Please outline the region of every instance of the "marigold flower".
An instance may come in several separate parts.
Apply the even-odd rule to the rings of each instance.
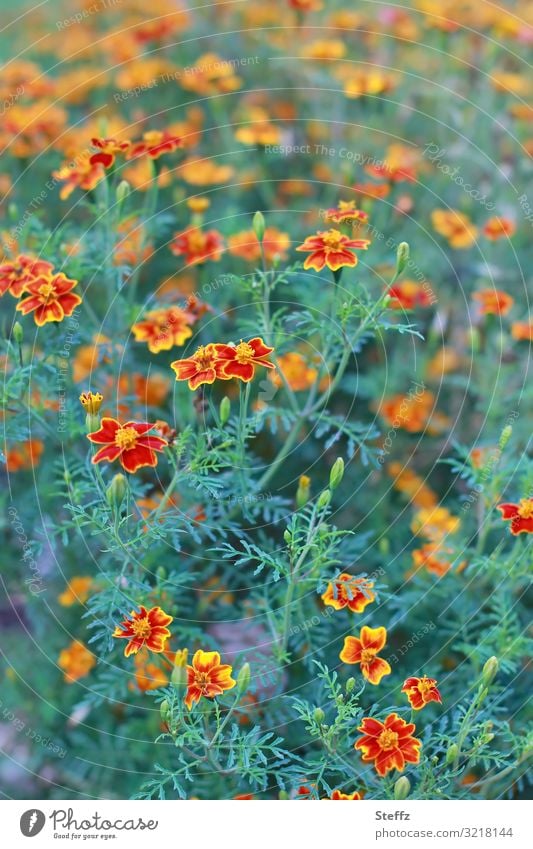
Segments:
[[[67,683],[72,683],[88,675],[91,670],[96,664],[96,659],[93,653],[80,641],[74,640],[69,646],[61,651],[58,660],[58,665],[64,672],[64,678]]]
[[[132,654],[136,654],[141,648],[145,647],[156,654],[165,651],[165,644],[171,635],[170,630],[166,627],[173,621],[173,617],[169,616],[158,605],[148,610],[141,605],[138,612],[131,611],[130,618],[126,618],[114,630],[113,637],[127,639],[128,641],[123,653],[127,658]]]
[[[487,315],[491,314],[498,315],[506,315],[510,310],[514,303],[513,297],[501,290],[487,289],[473,293],[473,299],[478,302],[480,311],[482,315]]]
[[[396,80],[393,76],[378,69],[374,69],[370,71],[362,70],[355,70],[350,67],[339,75],[344,79],[344,94],[349,98],[358,98],[367,95],[371,95],[375,96],[392,91],[396,84]]]
[[[234,66],[232,62],[222,59],[216,53],[206,53],[197,59],[195,65],[187,69],[186,73],[182,74],[180,78],[180,85],[185,89],[207,97],[223,93],[227,93],[237,90],[242,84],[241,78],[234,74]]]
[[[301,354],[297,352],[290,352],[277,358],[277,363],[278,369],[269,373],[269,378],[274,385],[279,388],[283,385],[283,381],[280,372],[289,386],[294,391],[300,391],[305,390],[314,384],[318,374],[317,369],[309,365],[307,359]]]
[[[364,762],[374,761],[375,769],[380,776],[384,776],[392,769],[403,771],[407,763],[419,764],[420,756],[421,741],[411,736],[415,730],[415,724],[407,723],[394,712],[386,718],[384,723],[366,716],[358,728],[363,734],[354,744],[354,748],[361,750],[363,754],[362,758]]]
[[[135,681],[138,689],[143,693],[149,691],[157,689],[164,686],[168,683],[169,678],[165,670],[151,660],[148,649],[144,648],[134,655]],[[170,662],[167,662],[169,672],[171,667]]]
[[[141,467],[157,465],[157,457],[155,452],[163,450],[167,444],[166,440],[154,435],[148,435],[148,432],[154,428],[154,424],[140,422],[129,421],[122,425],[117,420],[107,417],[103,417],[98,431],[87,434],[87,438],[92,442],[103,446],[92,456],[92,463],[97,464],[103,461],[112,462],[119,459],[121,465],[128,473],[133,473]]]
[[[401,692],[406,693],[409,703],[414,710],[420,710],[427,704],[432,701],[442,703],[441,695],[436,686],[437,682],[436,679],[425,677],[409,677],[404,683]]]
[[[448,210],[438,209],[431,212],[431,219],[434,230],[447,239],[451,247],[459,249],[469,248],[476,240],[478,231],[467,215],[454,210]]]
[[[255,337],[247,342],[240,341],[239,345],[215,344],[214,346],[221,370],[221,374],[226,378],[235,377],[245,382],[251,381],[255,373],[255,366],[263,366],[270,369],[275,368],[274,364],[265,359],[274,349],[265,345],[261,337]]]
[[[496,241],[504,237],[510,238],[516,231],[516,225],[512,220],[495,216],[486,222],[483,228],[483,233],[489,240]]]
[[[348,573],[341,573],[334,582],[328,584],[326,591],[321,596],[322,600],[326,606],[331,606],[336,610],[340,610],[346,608],[355,613],[359,613],[363,612],[366,606],[375,600],[375,596],[372,591],[374,584],[363,577],[355,577]]]
[[[5,455],[6,459],[6,467],[9,472],[15,472],[33,468],[39,463],[40,458],[44,451],[44,445],[42,441],[37,439],[32,439],[17,444],[16,446],[7,450]]]
[[[447,535],[455,533],[460,526],[461,522],[460,518],[453,516],[447,508],[438,506],[420,510],[416,513],[413,519],[411,526],[413,533],[422,535],[433,542],[438,542]]]
[[[341,661],[348,664],[360,664],[362,676],[374,685],[378,685],[383,677],[391,673],[391,668],[388,662],[377,656],[379,651],[385,646],[387,634],[385,627],[380,627],[373,629],[364,625],[360,632],[359,638],[352,636],[345,637],[344,646],[339,656]]]
[[[420,549],[415,549],[411,552],[413,567],[415,572],[423,568],[429,573],[441,577],[449,571],[452,565],[450,558],[453,558],[453,550],[442,546],[440,542],[432,542],[424,544]],[[464,566],[463,562],[460,566]]]
[[[254,231],[243,231],[228,237],[228,251],[231,255],[236,256],[250,262],[257,262],[261,257],[261,246]],[[291,244],[289,235],[273,227],[266,227],[262,244],[264,257],[268,261],[287,259],[287,252]]]
[[[434,300],[431,290],[428,291],[428,284],[421,284],[411,280],[404,280],[395,284],[387,290],[391,299],[387,305],[393,309],[414,309],[418,307],[426,307],[430,306]]]
[[[394,488],[406,495],[414,506],[422,508],[430,508],[437,506],[437,497],[429,487],[425,485],[423,478],[416,474],[413,470],[403,466],[402,463],[396,461],[388,465],[387,470],[390,475],[394,478],[393,483]]]
[[[78,281],[69,279],[62,273],[37,277],[26,285],[25,292],[28,296],[17,304],[16,309],[26,315],[33,311],[35,324],[40,327],[49,322],[60,322],[66,317],[72,315],[76,307],[82,303],[82,298],[72,292]]]
[[[325,265],[334,272],[345,266],[352,267],[357,266],[358,260],[357,256],[350,248],[367,250],[370,240],[360,239],[352,239],[335,229],[331,229],[327,231],[318,231],[315,235],[307,237],[302,245],[296,247],[297,251],[309,252],[310,256],[305,259],[304,269],[312,268],[319,272]]]
[[[511,334],[513,338],[518,341],[533,341],[533,321],[516,322],[511,325]]]
[[[26,286],[37,278],[50,275],[53,270],[53,264],[27,255],[22,254],[12,261],[4,263],[0,265],[0,297],[9,292],[14,298],[19,298],[26,290]]]
[[[504,503],[497,505],[497,509],[501,512],[503,520],[507,521],[511,519],[511,534],[516,535],[523,533],[533,533],[533,498],[521,498],[518,504],[512,503]]]
[[[112,138],[98,138],[94,137],[91,141],[93,147],[97,148],[98,152],[91,155],[89,160],[92,165],[101,164],[105,168],[109,168],[115,163],[116,155],[120,153],[125,153],[132,144],[128,141],[122,141]]]
[[[223,362],[218,356],[215,344],[207,344],[209,345],[199,347],[192,357],[182,359],[174,361],[170,365],[175,372],[177,381],[187,380],[189,389],[194,390],[198,388],[201,384],[213,384],[216,379],[230,379],[222,371]]]
[[[93,580],[91,577],[83,576],[76,576],[69,581],[66,588],[58,597],[58,602],[65,607],[69,607],[75,604],[82,604],[88,599]]]
[[[92,163],[89,151],[84,151],[74,162],[64,164],[51,175],[64,184],[61,189],[59,195],[62,200],[66,200],[76,188],[86,191],[93,190],[105,176],[105,168],[99,163]]]
[[[337,224],[341,223],[358,221],[365,222],[368,220],[368,214],[356,208],[356,201],[344,201],[340,200],[335,208],[329,208],[325,211],[324,218],[325,222],[331,222]]]
[[[213,698],[232,688],[236,685],[236,681],[231,677],[232,667],[226,664],[221,664],[221,657],[217,651],[207,652],[199,649],[192,658],[192,665],[187,665],[187,692],[185,700],[186,707],[190,710],[194,703],[198,703],[201,697]]]
[[[191,326],[195,320],[195,316],[190,312],[181,308],[172,306],[172,307],[153,310],[148,312],[143,319],[132,326],[132,331],[137,342],[146,342],[149,350],[154,354],[164,350],[169,350],[174,347],[183,345],[193,332]]]
[[[144,133],[141,140],[132,143],[127,152],[126,159],[133,159],[145,155],[154,160],[158,158],[165,153],[170,153],[174,151],[182,145],[182,139],[173,135],[167,131],[150,130]]]
[[[208,260],[218,261],[222,255],[223,245],[221,234],[215,230],[202,231],[199,227],[195,227],[181,233],[175,234],[174,238],[170,245],[170,249],[175,256],[183,256],[186,264],[194,265],[203,263]]]
[[[78,397],[84,409],[88,415],[96,415],[99,411],[103,401],[103,395],[100,393],[95,393],[88,391],[89,392],[84,392]]]
[[[384,199],[390,194],[391,188],[388,183],[356,183],[353,188],[356,192],[367,198],[375,200]]]
[[[344,794],[341,790],[335,789],[332,793],[330,800],[362,800],[362,796],[359,792],[355,791],[351,794]]]

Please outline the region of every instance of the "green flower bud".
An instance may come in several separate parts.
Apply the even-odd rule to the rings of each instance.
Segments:
[[[161,720],[166,723],[168,721],[170,713],[170,706],[168,701],[165,698],[161,703],[160,708],[160,712]]]
[[[13,338],[18,345],[22,344],[23,338],[23,329],[21,324],[17,320],[13,326],[12,332]]]
[[[262,243],[264,237],[265,229],[265,220],[263,214],[258,210],[254,215],[252,224],[254,232],[259,242]]]
[[[156,577],[161,580],[165,580],[167,576],[167,571],[164,566],[159,566],[156,570]]]
[[[231,411],[231,404],[230,399],[225,395],[220,402],[219,413],[221,425],[224,425],[228,421]]]
[[[409,779],[405,776],[401,776],[395,783],[394,788],[394,800],[401,800],[406,799],[410,792],[411,786]]]
[[[351,677],[347,680],[345,687],[346,693],[349,694],[354,690],[355,684],[356,683],[355,678]]]
[[[332,494],[330,489],[325,489],[320,495],[317,501],[317,508],[322,509],[326,508],[329,504],[331,500]]]
[[[499,664],[498,660],[496,656],[491,656],[486,662],[483,668],[481,679],[481,684],[488,688],[498,673],[499,668]]]
[[[126,494],[127,484],[124,474],[118,473],[113,478],[106,492],[106,499],[110,507],[118,511]]]
[[[174,668],[171,677],[171,682],[176,691],[179,693],[183,692],[186,688],[187,684],[187,667],[188,649],[182,649],[175,652],[174,663]]]
[[[315,721],[319,724],[322,724],[325,718],[325,714],[323,710],[319,707],[315,708],[315,709],[313,713],[313,717]]]
[[[480,689],[479,695],[477,697],[477,706],[479,707],[486,698],[488,696],[488,692],[489,692],[487,687]]]
[[[336,460],[332,467],[330,474],[329,485],[332,490],[336,489],[341,482],[344,474],[344,460],[340,457],[336,459]]]
[[[409,259],[410,253],[409,246],[407,242],[401,242],[398,246],[397,251],[396,274],[399,275],[403,272]]]
[[[449,746],[446,754],[445,763],[448,765],[452,764],[457,758],[459,754],[459,750],[458,745],[454,743]]]
[[[502,431],[499,442],[499,448],[503,451],[507,444],[512,434],[513,429],[511,425],[507,425]]]
[[[119,205],[123,203],[129,195],[131,191],[130,185],[127,180],[122,180],[119,184],[116,190],[116,198]]]
[[[285,543],[290,544],[292,541],[292,535],[288,528],[286,528],[283,535]]]
[[[289,798],[288,794],[286,791],[282,790],[280,790],[278,795],[278,799],[281,800],[288,800]]]
[[[296,495],[296,506],[299,508],[303,507],[309,499],[310,495],[310,488],[311,480],[307,475],[302,475],[299,480],[298,489]]]
[[[250,683],[251,677],[251,672],[250,663],[244,663],[239,672],[237,678],[237,685],[240,691],[240,692],[244,693],[248,688]]]

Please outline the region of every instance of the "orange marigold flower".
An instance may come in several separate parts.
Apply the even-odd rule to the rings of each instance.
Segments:
[[[420,549],[416,549],[411,552],[413,564],[413,568],[415,572],[423,568],[429,573],[434,574],[441,577],[449,571],[451,567],[451,563],[450,559],[453,555],[453,550],[449,548],[443,547],[438,543],[429,542],[423,545]]]
[[[374,761],[375,769],[380,776],[384,776],[392,769],[403,771],[407,763],[419,764],[420,756],[421,741],[412,736],[416,725],[406,722],[394,712],[386,718],[384,723],[366,716],[358,728],[363,734],[354,744],[354,748],[361,750],[363,754],[362,758],[364,762]]]
[[[112,138],[95,138],[91,140],[92,146],[96,148],[98,152],[91,155],[89,160],[92,165],[101,164],[105,168],[109,168],[115,163],[116,155],[120,153],[125,153],[132,144],[128,141],[122,141]]]
[[[263,366],[270,369],[275,368],[274,364],[265,359],[274,349],[265,345],[261,337],[255,337],[247,342],[240,341],[239,345],[219,344],[214,345],[217,357],[221,365],[221,373],[226,378],[234,377],[246,382],[252,381],[255,373],[255,366]]]
[[[34,313],[34,320],[37,326],[42,326],[48,322],[60,322],[66,317],[72,315],[76,307],[82,303],[82,298],[72,292],[78,281],[69,279],[62,272],[54,275],[50,274],[38,277],[26,285],[25,294],[29,295],[18,303],[16,309],[24,314]]]
[[[410,280],[405,280],[395,284],[387,290],[391,299],[387,306],[393,309],[414,309],[417,307],[430,307],[434,300],[434,296],[427,284],[423,284]]]
[[[94,393],[90,391],[81,394],[79,397],[80,402],[88,415],[95,415],[99,412],[103,399],[103,395],[100,393]]]
[[[455,533],[460,526],[461,522],[460,518],[452,515],[448,509],[444,507],[438,506],[420,510],[416,513],[413,519],[411,526],[413,533],[422,535],[433,542],[438,542],[447,535]]]
[[[434,230],[447,239],[451,247],[462,249],[470,247],[476,240],[478,231],[467,215],[455,210],[448,210],[438,209],[431,212],[431,219]]]
[[[345,794],[336,788],[332,793],[330,800],[362,800],[362,795],[356,791],[351,794]]]
[[[50,275],[53,270],[53,264],[27,255],[22,254],[12,261],[4,263],[0,265],[0,297],[9,292],[14,298],[19,298],[26,290],[26,286],[31,282],[37,278]]]
[[[197,59],[195,65],[187,69],[185,73],[180,76],[180,84],[183,88],[208,97],[218,94],[231,92],[236,90],[240,87],[242,82],[241,78],[234,74],[234,66],[232,62],[222,59],[216,53],[206,53]]]
[[[374,69],[369,71],[363,70],[355,70],[349,66],[347,70],[343,70],[340,75],[344,81],[344,92],[347,98],[358,98],[367,95],[372,95],[374,96],[386,93],[393,90],[396,84],[396,80],[391,74],[383,72],[379,69]]]
[[[518,504],[512,503],[504,503],[497,505],[497,509],[501,512],[503,520],[507,521],[511,519],[511,534],[516,535],[523,533],[533,533],[533,498],[522,498]]]
[[[61,189],[59,195],[62,200],[66,200],[72,193],[77,188],[87,191],[94,189],[97,185],[105,176],[105,170],[100,163],[92,163],[89,151],[84,151],[75,161],[62,165],[58,170],[53,172],[52,176],[64,184]]]
[[[404,683],[401,692],[406,693],[409,703],[414,710],[420,710],[427,704],[432,701],[442,703],[441,695],[436,686],[437,682],[436,679],[425,677],[409,677]]]
[[[6,459],[6,467],[9,472],[16,472],[20,470],[30,469],[37,465],[44,450],[44,443],[40,440],[32,439],[17,444],[16,447],[7,450],[5,455]]]
[[[149,311],[142,320],[132,326],[132,331],[137,342],[146,342],[151,353],[157,353],[163,350],[169,350],[174,347],[183,345],[187,339],[191,337],[193,332],[191,326],[195,322],[195,317],[192,313],[178,307],[172,307]]]
[[[186,264],[194,265],[203,263],[207,260],[217,261],[221,258],[223,247],[223,242],[221,234],[215,230],[202,231],[199,227],[195,227],[181,233],[175,234],[174,238],[170,245],[170,249],[175,256],[184,256]]]
[[[96,659],[92,652],[81,642],[74,640],[69,646],[61,651],[58,660],[58,665],[64,672],[64,678],[67,683],[73,683],[81,678],[86,677],[96,664]]]
[[[317,369],[309,365],[307,359],[301,354],[297,352],[292,352],[277,357],[277,362],[278,370],[270,373],[269,378],[274,385],[279,388],[283,385],[283,380],[279,373],[280,371],[287,383],[293,391],[300,391],[305,390],[314,384],[318,373]]]
[[[171,367],[175,372],[177,381],[187,380],[189,389],[194,390],[198,388],[201,384],[213,384],[216,379],[230,379],[222,371],[223,364],[218,356],[215,344],[207,344],[209,345],[199,347],[192,357],[177,360],[171,363]]]
[[[388,662],[377,656],[386,643],[387,631],[383,626],[373,629],[364,625],[360,632],[359,638],[352,636],[345,637],[343,648],[339,656],[341,661],[348,664],[360,664],[362,676],[374,685],[378,685],[383,677],[391,673],[391,668]]]
[[[254,231],[243,231],[228,237],[228,251],[231,255],[236,256],[250,262],[257,262],[261,257],[261,246]],[[270,261],[287,259],[287,252],[291,243],[289,235],[273,227],[266,227],[262,244],[265,260]]]
[[[103,446],[92,456],[92,463],[97,464],[103,461],[112,462],[119,459],[121,465],[128,473],[133,473],[141,467],[157,465],[157,457],[155,452],[163,450],[167,444],[166,440],[154,435],[148,435],[149,431],[153,429],[154,425],[149,423],[128,421],[122,426],[117,420],[107,417],[103,417],[98,431],[87,434],[87,438],[92,442]]]
[[[135,679],[138,689],[142,692],[150,691],[165,686],[168,682],[169,678],[165,671],[157,664],[150,660],[150,656],[147,650],[143,649],[134,655]]]
[[[512,324],[511,330],[511,334],[514,339],[518,341],[533,341],[533,321],[517,322]]]
[[[430,508],[437,505],[437,497],[429,487],[425,485],[424,480],[418,474],[398,461],[388,464],[387,471],[394,479],[393,484],[394,488],[406,495],[415,506],[422,508]]]
[[[473,298],[479,305],[479,309],[482,315],[487,315],[491,314],[498,315],[506,315],[510,310],[514,303],[513,297],[501,290],[487,289],[473,293]]]
[[[357,265],[358,259],[356,254],[350,248],[367,250],[370,240],[360,239],[351,239],[334,228],[327,231],[318,231],[315,235],[307,237],[302,245],[298,246],[295,250],[311,253],[306,259],[304,265],[305,269],[312,268],[318,272],[325,266],[334,271],[346,266],[351,267]]]
[[[385,183],[356,183],[353,188],[356,192],[374,200],[383,199],[389,195],[391,188],[389,184]]]
[[[69,607],[75,604],[82,604],[88,599],[93,580],[91,577],[86,577],[78,576],[72,578],[68,583],[66,588],[58,597],[58,601],[62,606]]]
[[[516,225],[512,220],[495,216],[489,219],[485,224],[483,228],[483,233],[489,240],[494,241],[504,237],[511,237],[516,231]]]
[[[126,158],[131,159],[145,155],[152,159],[157,159],[165,153],[170,153],[174,151],[182,145],[182,139],[173,135],[167,131],[150,130],[144,133],[141,140],[132,143],[127,152]]]
[[[194,703],[198,703],[201,697],[213,698],[232,688],[236,685],[236,681],[231,677],[232,667],[226,664],[221,664],[221,657],[217,651],[207,652],[199,649],[192,658],[192,665],[187,665],[187,692],[185,700],[186,707],[190,710]]]
[[[364,222],[368,221],[368,214],[356,208],[356,201],[341,201],[338,202],[337,207],[327,209],[324,214],[324,221],[339,224],[339,223],[359,221]]]
[[[374,584],[363,577],[355,577],[348,573],[341,573],[334,582],[328,584],[326,591],[321,596],[322,600],[326,606],[330,606],[337,610],[347,608],[355,613],[359,613],[363,612],[366,606],[375,600],[375,596],[372,591]]]
[[[153,607],[149,610],[141,605],[138,612],[131,611],[130,618],[126,618],[114,630],[113,637],[127,639],[128,641],[123,653],[127,658],[132,654],[136,654],[141,648],[145,647],[156,654],[165,651],[165,643],[172,634],[167,627],[174,619],[157,606]]]

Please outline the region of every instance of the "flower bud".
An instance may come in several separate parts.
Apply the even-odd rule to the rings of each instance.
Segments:
[[[116,191],[116,195],[117,203],[120,205],[126,200],[130,193],[131,189],[130,185],[127,180],[122,180],[117,187]]]
[[[490,686],[497,674],[499,669],[499,664],[498,660],[495,656],[491,656],[486,662],[482,670],[481,683],[486,687]]]
[[[85,411],[89,415],[94,416],[99,412],[103,399],[103,395],[99,393],[94,393],[89,391],[83,393],[78,397]]]
[[[344,460],[340,457],[338,457],[333,465],[330,473],[329,484],[330,489],[334,490],[341,483],[344,473]]]
[[[170,706],[168,700],[164,699],[161,703],[160,708],[160,712],[161,720],[166,723],[168,722],[170,711]]]
[[[178,693],[185,690],[187,683],[187,664],[188,650],[184,649],[175,651],[174,666],[171,676],[171,682],[173,686]]]
[[[347,694],[350,694],[353,690],[355,686],[356,680],[355,682],[355,678],[351,677],[346,681],[345,689]]]
[[[458,745],[454,743],[449,746],[446,754],[445,763],[448,765],[452,764],[457,758],[459,754],[459,750]]]
[[[289,544],[292,542],[292,535],[289,529],[287,527],[284,532],[283,536],[286,543]]]
[[[410,792],[411,786],[409,779],[405,776],[401,776],[395,783],[394,788],[394,800],[401,800],[406,799]]]
[[[322,509],[326,508],[329,504],[331,500],[332,494],[330,489],[325,489],[320,495],[317,501],[317,508]]]
[[[289,798],[288,794],[286,791],[282,790],[280,790],[278,795],[278,799],[281,800],[288,800]]]
[[[15,341],[19,346],[23,342],[23,329],[21,324],[17,320],[13,326],[12,330],[12,334]]]
[[[106,499],[110,507],[111,507],[117,511],[119,510],[126,493],[127,483],[125,476],[120,473],[116,473],[106,491]]]
[[[313,717],[315,721],[319,724],[322,724],[325,718],[325,714],[323,710],[319,707],[315,708],[315,709],[313,713]]]
[[[303,507],[309,499],[310,495],[310,488],[311,480],[307,475],[302,475],[299,480],[298,489],[296,495],[296,506],[299,508]]]
[[[240,692],[244,693],[248,688],[250,684],[251,676],[251,670],[250,665],[247,661],[246,663],[244,663],[239,672],[237,678],[237,685],[240,691]]]
[[[265,229],[265,220],[263,214],[258,210],[254,215],[252,224],[254,232],[259,242],[262,243],[264,237]]]
[[[224,396],[220,403],[219,409],[219,413],[221,425],[224,425],[228,421],[231,411],[231,403],[229,397]]]
[[[407,242],[402,242],[398,245],[397,252],[396,275],[400,275],[403,271],[405,269],[406,265],[409,260],[410,252],[409,246]]]
[[[513,429],[511,425],[507,425],[502,431],[499,442],[499,447],[501,451],[505,448],[512,434]]]

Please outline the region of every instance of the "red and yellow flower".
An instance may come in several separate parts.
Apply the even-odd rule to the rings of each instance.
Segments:
[[[357,265],[358,261],[357,255],[351,249],[367,249],[371,241],[363,239],[352,239],[335,229],[331,229],[327,231],[319,231],[315,235],[307,237],[302,245],[298,246],[295,250],[310,253],[303,264],[305,269],[312,268],[318,272],[326,265],[331,271],[336,271],[343,267],[353,267]]]
[[[240,232],[228,237],[228,251],[231,255],[236,256],[250,262],[257,262],[262,257],[261,247],[254,230]],[[262,248],[265,260],[270,261],[287,259],[287,252],[291,243],[288,234],[273,227],[266,227],[262,243]]]
[[[201,228],[193,227],[181,233],[176,234],[170,245],[170,249],[175,256],[183,256],[186,264],[190,265],[201,264],[208,260],[215,261],[219,260],[222,255],[223,245],[222,235],[216,230],[203,231]]]
[[[93,456],[92,463],[97,464],[103,461],[112,462],[119,459],[121,465],[128,473],[133,473],[141,467],[157,465],[157,457],[155,452],[163,450],[167,444],[166,440],[158,436],[148,434],[154,428],[154,424],[130,421],[122,425],[117,420],[107,417],[103,417],[98,431],[87,434],[87,438],[92,442],[103,446]]]
[[[217,651],[207,652],[199,649],[193,656],[192,665],[187,665],[187,691],[185,699],[186,706],[190,710],[195,703],[199,702],[202,697],[213,698],[232,688],[236,685],[236,681],[231,677],[232,667],[226,664],[221,664],[221,657]]]
[[[491,241],[495,241],[505,237],[510,238],[516,231],[516,225],[512,220],[495,216],[486,222],[483,228],[484,235]]]
[[[263,366],[270,369],[275,368],[274,364],[266,359],[274,349],[266,345],[260,337],[255,337],[247,342],[241,340],[238,345],[216,344],[214,346],[221,370],[222,375],[227,379],[234,377],[246,382],[252,381],[256,366]]]
[[[58,666],[64,671],[64,678],[67,683],[72,683],[88,675],[91,670],[96,664],[96,659],[93,653],[80,641],[74,640],[69,646],[61,651],[58,660]]]
[[[97,153],[92,154],[89,161],[93,165],[100,164],[105,168],[109,168],[115,163],[116,155],[125,153],[132,144],[128,141],[122,141],[112,138],[100,138],[94,137],[91,141],[93,147],[97,149]]]
[[[69,279],[62,273],[38,276],[26,285],[24,294],[29,295],[18,303],[16,309],[26,315],[33,311],[35,324],[42,326],[49,322],[60,322],[66,317],[72,315],[76,307],[82,303],[82,299],[71,291],[77,286],[77,281]]]
[[[516,535],[523,533],[533,533],[533,498],[522,498],[517,504],[513,503],[503,503],[496,506],[500,510],[503,520],[507,521],[511,520],[511,534]]]
[[[337,610],[348,609],[355,613],[359,613],[363,612],[366,606],[375,600],[375,596],[372,591],[374,584],[363,577],[355,577],[348,573],[341,573],[335,581],[328,584],[326,591],[321,595],[322,600],[326,606],[330,606]]]
[[[469,247],[475,243],[478,231],[467,215],[455,210],[450,210],[436,209],[431,214],[431,219],[433,227],[438,233],[448,240],[451,247],[458,249],[464,249]]]
[[[74,162],[62,165],[58,170],[53,172],[53,177],[64,184],[60,190],[59,196],[62,200],[66,200],[72,193],[77,188],[87,191],[93,190],[105,176],[105,170],[101,163],[91,163],[91,155],[88,151],[84,151]]]
[[[369,717],[365,717],[358,729],[363,735],[354,743],[354,748],[362,751],[362,761],[367,762],[374,761],[374,765],[378,774],[383,777],[391,770],[403,771],[407,763],[419,764],[420,756],[421,741],[412,736],[416,726],[411,723],[407,723],[394,712],[386,718],[384,723]]]
[[[368,219],[368,214],[356,208],[356,201],[341,201],[338,202],[337,207],[329,208],[325,211],[324,218],[325,222],[330,222],[336,224],[359,221],[365,223]]]
[[[211,343],[205,346],[200,346],[196,351],[192,357],[180,359],[170,363],[171,367],[175,372],[177,381],[187,380],[189,389],[194,390],[198,388],[201,384],[213,384],[216,379],[229,379],[222,371],[223,363],[217,353],[215,345]]]
[[[393,309],[414,309],[418,307],[427,307],[431,305],[433,300],[431,290],[428,291],[427,284],[423,284],[410,280],[405,280],[395,284],[387,290],[391,299],[387,305]]]
[[[355,791],[351,794],[346,794],[338,789],[334,789],[332,793],[330,800],[362,800],[362,796],[359,792]]]
[[[26,291],[26,286],[37,278],[50,275],[53,270],[53,264],[27,255],[21,254],[11,261],[0,265],[0,297],[9,292],[14,298],[20,298],[22,294]]]
[[[409,703],[414,710],[420,710],[427,704],[432,701],[442,704],[442,700],[441,695],[436,685],[437,683],[436,679],[424,677],[409,677],[404,683],[401,692],[406,693]]]
[[[352,636],[345,637],[344,646],[339,656],[341,661],[348,664],[360,664],[362,676],[374,685],[378,685],[383,677],[391,673],[391,668],[388,662],[377,656],[384,647],[386,642],[387,632],[384,627],[372,628],[364,625],[360,632],[359,638]]]
[[[153,160],[157,159],[165,153],[170,153],[182,146],[182,139],[167,131],[151,130],[144,133],[141,140],[132,143],[127,152],[126,158],[131,159],[146,155]]]
[[[482,315],[504,315],[508,313],[514,304],[514,300],[512,296],[500,290],[490,289],[486,289],[474,293],[473,298],[479,305],[479,309]]]
[[[123,653],[128,658],[131,654],[135,654],[144,647],[155,653],[165,652],[165,644],[171,635],[170,631],[167,626],[174,620],[159,607],[155,606],[148,611],[144,606],[140,606],[139,611],[131,611],[129,618],[125,618],[114,630],[113,637],[127,639],[128,641]]]
[[[193,332],[191,326],[195,322],[195,317],[192,313],[178,307],[173,306],[168,308],[160,308],[148,312],[143,319],[132,326],[132,331],[137,342],[146,342],[151,353],[157,353],[164,350],[169,350],[174,347],[183,345]]]

